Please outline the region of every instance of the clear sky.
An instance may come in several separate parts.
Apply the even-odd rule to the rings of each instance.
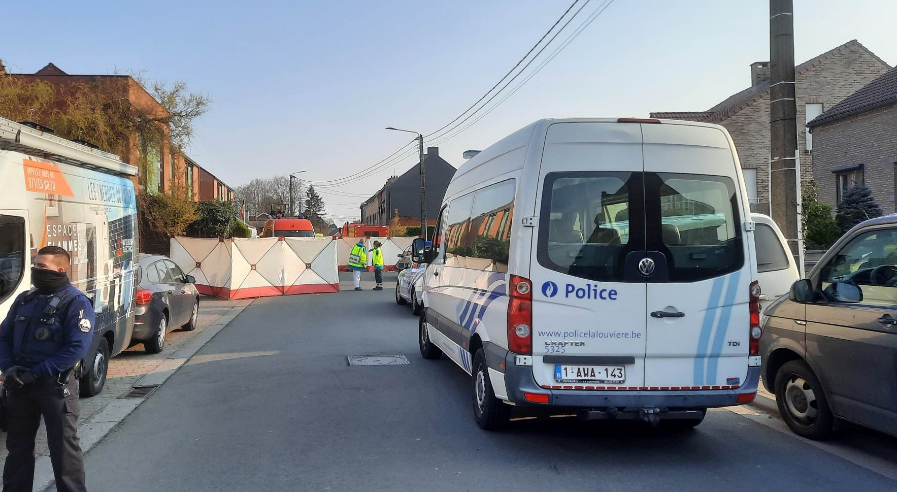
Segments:
[[[196,138],[189,154],[232,187],[252,179],[305,170],[304,179],[329,180],[352,174],[380,161],[414,136],[383,130],[388,125],[429,133],[449,122],[497,82],[569,6],[572,0],[457,0],[449,2],[398,0],[364,1],[246,0],[160,0],[149,2],[83,0],[76,2],[4,2],[0,24],[3,28],[0,56],[12,72],[32,73],[51,61],[69,74],[101,74],[145,70],[149,77],[166,81],[182,80],[213,99],[212,110],[196,122]],[[440,156],[460,167],[464,149],[482,149],[515,130],[541,117],[584,116],[645,116],[651,111],[702,111],[749,85],[749,63],[768,60],[768,2],[760,0],[617,0],[544,69],[491,114],[440,147]],[[894,37],[896,0],[795,0],[795,51],[799,63],[855,38],[891,65],[897,64],[897,42]],[[411,155],[372,176],[324,195],[329,213],[356,218],[361,195],[375,192],[390,174],[405,172],[416,161]],[[573,31],[603,0],[592,0],[567,29]],[[563,32],[554,43],[568,38]]]

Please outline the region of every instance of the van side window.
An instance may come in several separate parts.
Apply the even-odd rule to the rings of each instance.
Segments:
[[[849,282],[859,286],[863,296],[863,304],[885,307],[893,307],[897,302],[897,230],[884,229],[863,233],[852,240],[823,268],[821,276],[822,289],[828,293],[833,282]],[[835,299],[830,294],[829,299]]]
[[[656,174],[648,173],[646,177],[646,197],[648,197],[649,229],[654,229],[658,218],[651,213],[656,207],[653,197],[660,197],[660,226],[661,249],[649,234],[648,250],[664,249],[669,263],[669,278],[671,282],[693,282],[712,278],[739,270],[743,266],[744,256],[735,186],[729,177],[664,173]]]
[[[774,230],[769,225],[762,223],[756,223],[754,236],[755,240],[758,270],[761,273],[781,270],[789,268],[789,262],[787,254]]]
[[[24,274],[25,224],[24,217],[0,215],[0,302],[14,293]]]
[[[510,180],[492,185],[476,191],[470,223],[470,231],[463,246],[469,249],[471,258],[467,263],[467,267],[485,270],[506,272],[510,245],[510,235],[513,216],[514,199],[516,188],[514,180]]]
[[[451,266],[466,267],[465,259],[471,256],[471,248],[468,244],[468,239],[471,208],[473,203],[474,193],[457,198],[450,203],[445,222],[446,265]]]
[[[559,272],[591,280],[604,281],[623,281],[625,256],[629,251],[630,229],[637,230],[643,227],[643,206],[640,192],[631,196],[630,189],[641,189],[641,174],[625,172],[576,172],[572,173],[550,173],[545,177],[537,254],[539,262],[546,267]]]
[[[431,248],[435,255],[434,258],[438,257],[441,251],[442,251],[443,237],[445,233],[446,215],[447,206],[443,206],[439,213],[433,238],[431,238]]]

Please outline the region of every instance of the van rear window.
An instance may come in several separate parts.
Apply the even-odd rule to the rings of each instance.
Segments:
[[[667,278],[671,282],[692,282],[711,278],[738,270],[745,262],[734,182],[726,177],[664,173],[615,172],[576,172],[572,173],[549,173],[545,179],[537,248],[538,261],[544,267],[573,276],[596,281],[645,281],[635,272],[626,272],[638,265],[626,259],[630,253],[642,251],[660,252],[666,259],[667,272],[654,278]]]

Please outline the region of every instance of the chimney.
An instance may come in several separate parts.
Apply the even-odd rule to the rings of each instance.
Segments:
[[[438,147],[428,147],[427,150],[427,156],[432,156],[437,157],[439,156],[439,152]]]
[[[751,86],[759,85],[761,82],[769,80],[770,76],[770,71],[769,62],[755,62],[750,65],[751,69]]]

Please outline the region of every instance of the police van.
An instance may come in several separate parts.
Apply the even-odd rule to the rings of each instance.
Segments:
[[[420,354],[431,360],[444,354],[472,376],[471,390],[475,420],[484,429],[498,428],[509,419],[511,406],[575,412],[584,419],[639,419],[656,424],[691,427],[701,423],[707,408],[746,404],[755,398],[759,375],[759,297],[752,222],[746,191],[732,140],[723,127],[693,122],[626,118],[618,119],[551,119],[538,121],[514,133],[480,153],[459,168],[449,185],[438,218],[436,238],[418,261],[427,262],[419,334]]]
[[[48,132],[0,118],[0,286],[0,315],[5,317],[18,294],[31,288],[30,269],[33,258],[41,247],[50,245],[63,247],[71,254],[71,264],[68,275],[73,285],[83,291],[92,302],[96,313],[93,342],[82,366],[83,377],[80,382],[81,396],[93,396],[101,392],[105,383],[109,359],[128,346],[133,330],[133,310],[137,222],[134,186],[130,178],[137,175],[137,167],[119,161],[118,156],[60,138]]]

